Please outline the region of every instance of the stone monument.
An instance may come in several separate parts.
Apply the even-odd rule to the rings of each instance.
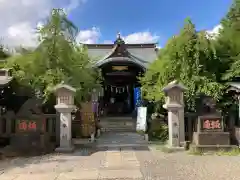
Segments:
[[[216,110],[216,103],[214,99],[212,97],[204,95],[201,95],[199,99],[199,104],[197,110],[198,115],[197,124],[197,132],[193,132],[193,145],[197,148],[205,149],[208,148],[221,148],[230,147],[230,133],[228,132],[224,132],[224,128],[223,119],[221,115],[221,113]]]
[[[163,90],[166,96],[165,105],[164,103],[163,107],[168,110],[168,115],[169,145],[171,147],[180,147],[182,143],[186,142],[185,141],[185,134],[184,115],[184,106],[183,93],[186,89],[182,84],[175,80],[168,84]]]
[[[57,100],[57,105],[56,103],[55,108],[60,114],[60,146],[57,148],[56,149],[57,152],[72,152],[74,149],[74,147],[72,143],[72,132],[71,128],[72,122],[71,112],[76,108],[74,104],[74,94],[76,91],[76,89],[70,86],[63,83],[61,83],[55,87],[56,96]]]

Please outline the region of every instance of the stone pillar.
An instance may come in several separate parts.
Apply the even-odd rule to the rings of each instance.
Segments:
[[[238,125],[240,125],[240,95],[238,95]]]
[[[172,81],[174,82],[169,83],[163,90],[166,96],[166,101],[163,107],[168,110],[168,118],[169,138],[169,146],[172,147],[179,147],[185,140],[185,133],[184,114],[184,107],[183,92],[186,88],[181,84],[176,81]]]
[[[55,109],[59,112],[60,116],[60,124],[59,122],[60,128],[60,146],[57,148],[56,149],[57,152],[72,152],[74,149],[74,147],[72,143],[72,130],[71,125],[72,127],[72,121],[71,112],[76,108],[74,104],[74,94],[76,91],[75,89],[69,86],[62,83],[55,88],[57,99],[57,104],[55,105]]]

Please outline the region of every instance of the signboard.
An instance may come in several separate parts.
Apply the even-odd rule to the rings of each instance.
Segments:
[[[43,120],[37,119],[25,120],[27,119],[17,119],[16,122],[16,132],[35,132],[40,131],[45,132],[46,130],[45,125],[46,127],[46,121],[44,118]]]
[[[37,122],[34,120],[17,120],[16,123],[16,128],[17,132],[27,132],[32,131],[30,132],[35,131],[37,130]]]
[[[121,71],[128,70],[128,66],[112,66],[112,70]]]
[[[204,130],[212,130],[213,129],[214,130],[216,129],[219,130],[217,129],[221,130],[222,128],[222,126],[220,120],[216,119],[206,119],[201,122],[203,122],[202,126]]]
[[[136,130],[139,131],[144,131],[144,132],[146,131],[146,127],[147,123],[146,122],[147,112],[147,108],[145,107],[138,107],[137,112],[137,122],[136,127],[137,125]]]
[[[201,125],[201,129],[204,131],[222,131],[223,129],[222,118],[220,117],[201,117],[200,120]]]

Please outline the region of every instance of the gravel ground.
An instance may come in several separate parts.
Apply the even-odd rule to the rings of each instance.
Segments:
[[[151,153],[146,152],[142,151],[136,152],[136,154],[141,163],[141,170],[143,175],[146,180],[154,179],[155,180],[218,180],[240,180],[240,156],[224,156],[210,155],[202,156],[190,155],[185,152],[165,153],[156,150]]]
[[[135,154],[140,164],[139,168],[133,168],[133,170],[139,169],[142,174],[142,178],[136,178],[135,180],[218,180],[239,180],[240,170],[240,156],[222,156],[210,155],[202,156],[190,155],[185,152],[165,153],[156,150],[152,151],[142,150],[134,150]],[[94,169],[104,170],[103,165],[105,158],[104,152],[102,151],[89,156],[78,156],[78,153],[73,156],[63,156],[53,155],[41,157],[23,158],[16,159],[9,162],[0,162],[0,169],[3,174],[7,174],[9,178],[3,178],[3,180],[15,180],[12,175],[17,175],[29,173],[30,170],[32,174],[46,174],[52,169],[56,173],[62,173],[77,172],[81,175],[83,171],[91,171]],[[117,167],[113,168],[124,172],[127,168],[126,174],[132,171],[127,167]],[[109,177],[108,180],[117,180],[115,179],[124,180],[134,180],[126,176],[126,178]],[[99,176],[95,179],[107,180],[106,178],[100,178]],[[94,179],[93,177],[88,179]],[[0,175],[1,180],[2,176]]]

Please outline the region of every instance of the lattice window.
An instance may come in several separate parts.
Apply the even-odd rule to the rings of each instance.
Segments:
[[[64,103],[69,104],[70,98],[69,100],[69,96],[61,96],[60,99],[60,103]]]

